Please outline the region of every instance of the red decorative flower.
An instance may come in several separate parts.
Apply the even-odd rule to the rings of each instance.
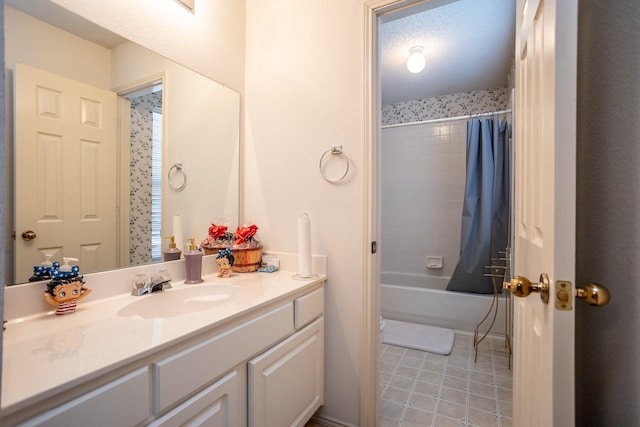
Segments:
[[[238,244],[245,242],[255,235],[258,229],[257,225],[251,225],[247,227],[238,227],[234,235],[235,239],[236,237],[235,243]]]
[[[223,225],[216,225],[212,223],[208,230],[208,233],[210,237],[214,239],[219,238],[224,236],[226,231],[227,231],[227,227]]]
[[[229,241],[232,237],[231,233],[227,233],[227,227],[223,225],[216,225],[212,223],[208,230],[208,237],[201,242],[201,247],[207,247],[211,245],[215,245],[217,246],[222,245],[226,245],[231,246]]]

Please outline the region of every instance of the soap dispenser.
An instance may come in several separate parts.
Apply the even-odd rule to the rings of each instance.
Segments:
[[[51,260],[51,259],[53,255],[51,254],[45,254],[45,259],[41,264],[41,265],[49,270],[53,267],[53,263]]]
[[[189,250],[184,252],[186,275],[185,284],[194,284],[204,282],[201,277],[202,269],[202,264],[203,254],[195,244],[195,237],[188,238],[189,243]]]
[[[180,259],[182,252],[176,245],[174,236],[163,236],[163,239],[170,239],[169,247],[163,250],[162,257],[163,261],[169,261],[176,260]]]
[[[55,264],[51,260],[53,254],[45,254],[45,260],[42,261],[40,265],[34,266],[33,273],[32,277],[28,279],[31,282],[45,280],[49,280],[51,277],[51,271]],[[57,264],[56,269],[59,263],[55,263]]]
[[[66,278],[73,278],[79,275],[79,271],[80,269],[78,265],[70,265],[69,262],[75,262],[80,261],[76,258],[68,257],[63,257],[63,264],[56,270],[52,270],[52,275],[55,279]]]

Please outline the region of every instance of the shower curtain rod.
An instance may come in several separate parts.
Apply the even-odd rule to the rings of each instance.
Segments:
[[[428,124],[444,122],[449,121],[469,119],[471,118],[488,116],[500,114],[511,113],[513,109],[507,109],[491,112],[481,113],[459,116],[445,118],[431,119],[421,121],[402,123],[381,126],[382,129],[389,128],[422,124]]]

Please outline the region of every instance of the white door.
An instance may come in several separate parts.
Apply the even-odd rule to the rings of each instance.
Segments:
[[[78,258],[83,273],[116,267],[116,97],[114,93],[17,63],[14,72],[15,90],[15,276],[16,282],[24,282],[32,275],[34,265],[40,264],[46,254],[52,254],[55,261],[62,261],[62,256]],[[23,240],[22,233],[26,231],[34,231],[34,240]]]
[[[538,294],[514,299],[514,348],[513,421],[516,426],[570,427],[574,425],[574,311],[560,311],[555,308],[554,289],[558,280],[574,282],[575,258],[575,162],[577,27],[577,0],[518,0],[516,23],[516,102],[515,112],[516,176],[514,235],[515,240],[513,273],[537,283],[542,272],[548,274],[551,284],[549,304],[544,304]]]

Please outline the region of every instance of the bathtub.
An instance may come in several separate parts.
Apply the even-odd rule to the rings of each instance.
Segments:
[[[381,314],[385,318],[448,328],[459,331],[473,332],[478,322],[483,319],[491,305],[493,295],[487,295],[446,291],[449,277],[443,277],[424,275],[416,275],[401,273],[381,273]],[[498,315],[491,333],[504,334],[505,326],[505,298],[500,294]],[[481,332],[485,331],[491,322],[491,316],[483,325]]]

